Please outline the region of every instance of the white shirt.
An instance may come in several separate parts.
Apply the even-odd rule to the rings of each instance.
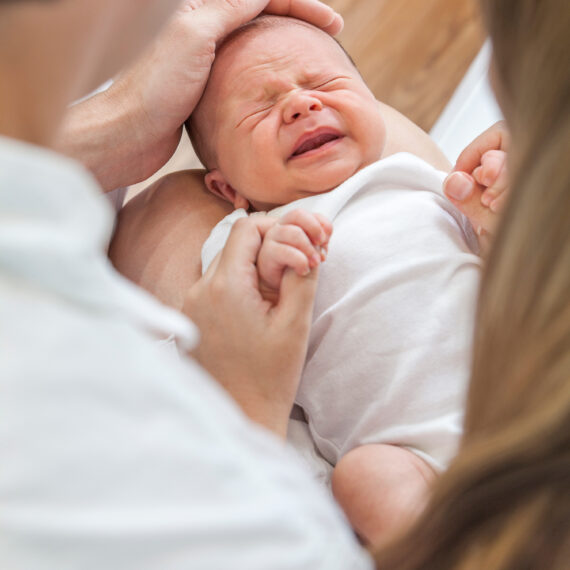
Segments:
[[[12,570],[119,569],[123,570],[228,569],[371,568],[371,562],[356,543],[340,512],[325,497],[279,441],[247,421],[227,395],[193,361],[171,358],[155,343],[155,334],[171,330],[190,346],[197,338],[191,322],[165,308],[114,272],[104,253],[112,222],[112,211],[92,179],[80,166],[51,152],[0,137],[0,567]]]
[[[278,218],[296,207],[325,215],[334,224],[326,261],[321,268],[306,362],[296,401],[304,411],[316,449],[308,448],[311,458],[317,450],[332,466],[351,449],[364,444],[381,443],[407,447],[438,470],[444,469],[456,451],[461,431],[465,392],[470,371],[472,336],[480,260],[473,252],[479,245],[468,221],[441,193],[444,174],[410,153],[399,153],[368,166],[328,193],[310,196],[272,210],[269,214]],[[238,209],[217,225],[203,247],[202,256],[205,267],[223,245],[233,222],[247,213]],[[289,437],[306,457],[309,441],[290,429]],[[313,461],[320,479],[323,464]]]

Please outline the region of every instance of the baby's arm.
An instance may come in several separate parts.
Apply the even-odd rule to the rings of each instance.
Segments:
[[[386,126],[386,143],[383,155],[383,158],[399,152],[407,152],[415,155],[434,167],[439,170],[447,172],[451,169],[451,165],[442,151],[431,137],[417,125],[393,108],[383,103],[379,102],[379,108]]]
[[[285,269],[291,268],[300,275],[306,275],[312,269],[324,261],[329,240],[332,233],[332,224],[322,215],[301,210],[293,210],[282,217],[266,232],[257,260],[257,266],[260,283],[260,290],[264,298],[272,302],[277,302],[281,280]]]
[[[354,529],[365,542],[376,547],[388,541],[410,524],[423,508],[427,499],[430,484],[436,474],[425,461],[408,449],[389,444],[368,444],[353,449],[341,458],[334,469],[332,477],[332,490],[337,501],[343,509]]]

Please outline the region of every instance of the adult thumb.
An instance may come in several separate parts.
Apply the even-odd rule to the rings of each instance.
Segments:
[[[483,230],[489,231],[493,225],[494,214],[486,207],[481,202],[482,187],[479,186],[471,176],[461,172],[452,172],[445,180],[443,186],[444,193],[449,200],[468,218],[474,229],[478,234]]]

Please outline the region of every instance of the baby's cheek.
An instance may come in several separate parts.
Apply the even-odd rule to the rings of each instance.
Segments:
[[[260,180],[263,180],[265,176],[264,172],[266,163],[265,158],[262,151],[263,145],[255,143],[257,142],[251,133],[244,133],[235,137],[231,142],[231,146],[226,155],[226,171],[231,172],[231,178],[235,185],[234,188],[247,197],[251,195],[260,184]]]
[[[368,118],[364,125],[367,154],[368,161],[373,162],[382,158],[384,154],[384,150],[386,145],[386,126],[377,102],[369,107],[365,114]]]
[[[345,113],[345,118],[347,131],[358,147],[363,165],[368,165],[382,158],[386,144],[386,127],[381,112],[379,103],[372,95],[355,93],[347,108],[351,110]]]
[[[241,178],[243,190],[243,194],[257,203],[256,209],[261,210],[265,210],[276,205],[287,203],[291,199],[288,195],[286,188],[288,180],[288,174],[284,168],[282,160],[276,160],[268,154],[261,153],[255,156],[255,160],[244,161],[244,165]]]

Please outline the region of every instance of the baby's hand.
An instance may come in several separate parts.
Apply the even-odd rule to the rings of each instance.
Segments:
[[[329,240],[332,233],[332,224],[322,215],[301,210],[294,210],[286,214],[275,223],[266,233],[257,259],[257,266],[260,283],[260,290],[264,298],[272,302],[276,302],[279,296],[279,291],[283,274],[287,268],[293,269],[297,274],[302,276],[307,274],[325,260]]]
[[[473,178],[482,188],[481,203],[493,212],[498,213],[502,210],[507,194],[508,186],[509,186],[506,166],[507,160],[507,155],[505,151],[499,150],[489,150],[482,155],[481,160],[481,164],[474,169],[472,173]]]
[[[444,182],[444,191],[447,197],[468,217],[478,236],[483,254],[489,248],[499,216],[508,195],[509,184],[506,163],[509,135],[504,122],[499,122],[475,139],[461,154],[453,171]]]

